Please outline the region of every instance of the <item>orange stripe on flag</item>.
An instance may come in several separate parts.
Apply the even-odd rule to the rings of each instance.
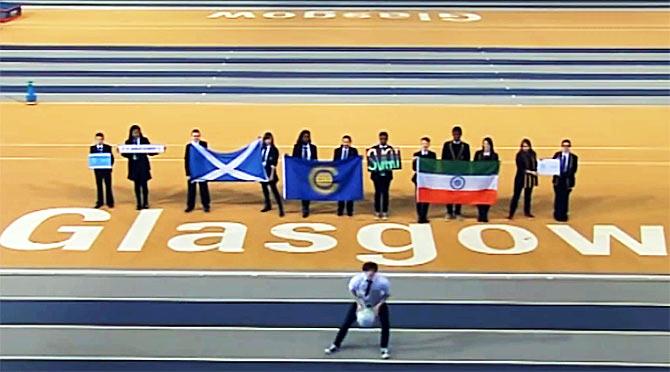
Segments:
[[[439,204],[485,204],[492,205],[496,203],[497,197],[497,190],[465,191],[458,191],[440,190],[423,188],[419,188],[417,192],[417,201],[419,202]]]

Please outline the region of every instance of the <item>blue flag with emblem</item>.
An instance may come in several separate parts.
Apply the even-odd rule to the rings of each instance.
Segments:
[[[363,199],[363,189],[362,158],[358,156],[344,160],[330,161],[313,161],[295,157],[284,156],[284,198],[288,200],[340,201]]]
[[[219,153],[204,147],[198,144],[192,144],[191,152],[189,150],[189,169],[191,176],[191,182],[213,181],[224,182],[259,182],[268,180],[265,170],[263,166],[261,153],[262,145],[260,140],[255,140],[239,150],[227,153]]]

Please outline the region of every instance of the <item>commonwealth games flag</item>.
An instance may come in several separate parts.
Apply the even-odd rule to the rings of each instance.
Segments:
[[[255,140],[248,145],[236,151],[227,153],[219,153],[206,148],[198,144],[193,144],[190,152],[189,150],[189,169],[191,176],[191,182],[206,181],[221,181],[225,182],[254,181],[268,181],[267,176],[262,163],[261,150],[261,140]]]
[[[495,204],[497,197],[497,193],[499,166],[499,161],[479,161],[475,162],[463,161],[446,161],[423,158],[419,158],[417,166],[417,201],[426,203],[449,204]]]
[[[344,160],[330,161],[311,161],[296,157],[284,156],[284,199],[291,200],[341,201],[350,200],[363,200],[362,163],[362,158],[358,156]]]

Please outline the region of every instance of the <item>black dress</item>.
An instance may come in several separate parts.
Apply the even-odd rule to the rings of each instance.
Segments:
[[[153,153],[149,154],[145,154],[123,154],[124,157],[128,158],[128,179],[134,181],[134,188],[137,204],[137,209],[148,208],[148,182],[151,178],[151,168],[149,160],[149,156],[157,155]],[[151,143],[147,137],[139,137],[139,144],[137,138],[131,138],[125,141],[125,144],[130,145],[138,145],[136,144],[147,145]]]
[[[498,161],[499,157],[497,153],[492,152],[485,154],[483,150],[478,150],[474,156],[473,161]],[[488,217],[488,213],[490,209],[491,205],[477,205],[478,213],[478,222],[489,222]]]

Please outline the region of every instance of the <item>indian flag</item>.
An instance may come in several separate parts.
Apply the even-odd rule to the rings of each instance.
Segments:
[[[495,204],[497,197],[497,193],[499,166],[499,161],[479,161],[475,162],[463,161],[449,161],[419,158],[417,165],[417,201],[426,203],[447,204]]]

